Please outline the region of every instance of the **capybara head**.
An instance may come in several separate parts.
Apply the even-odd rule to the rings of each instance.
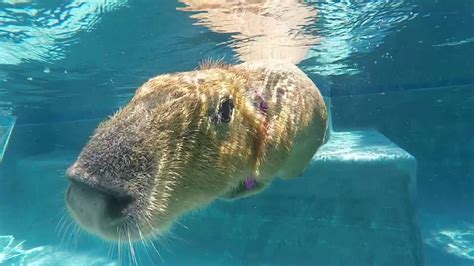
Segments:
[[[246,86],[246,77],[222,67],[211,70],[202,70],[172,75],[159,76],[148,81],[137,91],[131,102],[106,121],[100,124],[74,164],[66,171],[71,183],[66,194],[67,206],[74,219],[85,229],[106,239],[121,241],[130,234],[132,239],[157,234],[167,229],[178,216],[188,210],[203,206],[228,191],[249,174],[247,170],[254,159],[252,147],[259,122],[247,102],[241,88]]]
[[[138,89],[130,103],[98,127],[91,138],[67,173],[71,183],[66,194],[67,206],[73,217],[83,228],[106,239],[117,241],[131,241],[165,232],[175,219],[188,211],[204,206],[219,197],[236,198],[256,193],[267,186],[274,176],[290,178],[300,174],[318,148],[322,145],[327,125],[327,113],[321,95],[313,83],[296,66],[281,63],[249,64],[245,63],[236,67],[219,65],[194,71],[161,76],[151,79]]]

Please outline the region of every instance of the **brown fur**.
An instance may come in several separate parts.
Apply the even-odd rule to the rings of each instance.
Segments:
[[[75,219],[87,229],[109,239],[120,240],[120,232],[127,229],[135,239],[140,235],[152,235],[164,230],[179,216],[191,210],[204,206],[219,197],[234,198],[256,193],[267,186],[275,176],[290,178],[300,174],[315,152],[322,144],[327,125],[327,113],[322,97],[312,82],[297,68],[290,64],[276,62],[246,63],[236,66],[206,63],[200,70],[154,77],[139,88],[130,103],[108,120],[101,124],[68,173],[71,179],[114,195],[133,199],[133,204],[122,211],[120,219],[109,222],[109,216],[101,215],[96,224],[91,225],[84,222],[89,218],[77,212],[81,205],[68,191],[68,205]],[[223,99],[232,99],[234,107],[230,123],[217,123],[211,119],[218,110]],[[255,177],[258,186],[253,190],[247,190],[243,184],[250,175]],[[261,97],[269,110],[263,113],[258,106]]]

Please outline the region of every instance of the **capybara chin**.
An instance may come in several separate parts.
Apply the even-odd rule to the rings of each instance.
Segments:
[[[300,175],[316,151],[323,143],[327,126],[327,111],[321,94],[309,78],[294,65],[275,61],[264,61],[236,65],[206,64],[196,71],[162,75],[151,79],[139,88],[130,102],[105,122],[100,124],[74,164],[66,171],[71,183],[66,194],[66,203],[73,218],[85,229],[106,239],[116,241],[127,241],[152,236],[164,231],[182,214],[204,206],[218,198],[232,199],[255,194],[268,186],[274,177],[291,178]]]

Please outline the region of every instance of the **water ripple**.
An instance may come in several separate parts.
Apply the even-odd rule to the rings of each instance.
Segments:
[[[417,17],[418,13],[414,11],[416,6],[403,0],[367,1],[363,1],[347,0],[343,1],[333,0],[325,0],[323,1],[308,1],[315,5],[318,12],[317,22],[309,26],[308,30],[320,36],[320,42],[311,49],[306,60],[303,64],[306,71],[322,75],[330,75],[353,74],[360,72],[357,66],[351,64],[350,57],[355,54],[368,53],[383,43],[384,39],[403,23]]]
[[[15,65],[24,62],[32,61],[47,62],[51,62],[64,58],[65,48],[69,45],[78,41],[76,34],[82,31],[86,32],[92,31],[100,20],[103,13],[112,11],[127,5],[127,0],[99,0],[87,2],[77,0],[50,8],[43,7],[38,4],[23,0],[19,1],[8,0],[0,1],[0,44],[0,64],[6,64]]]

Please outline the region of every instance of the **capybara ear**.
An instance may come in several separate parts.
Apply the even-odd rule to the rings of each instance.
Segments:
[[[223,123],[227,123],[231,122],[233,113],[234,106],[232,98],[228,97],[225,97],[220,100],[219,106],[217,111],[212,118],[212,121],[217,124]]]

